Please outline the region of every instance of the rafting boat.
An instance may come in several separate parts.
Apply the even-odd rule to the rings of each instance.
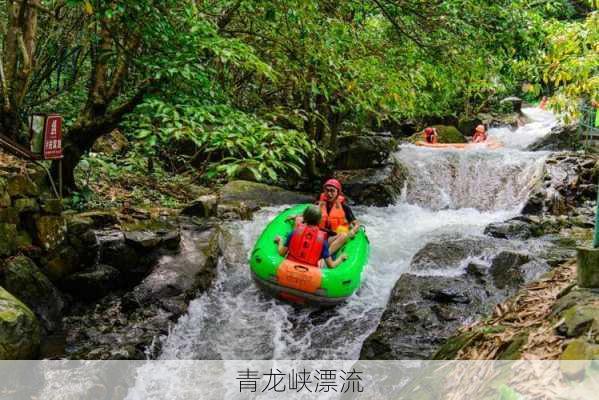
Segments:
[[[475,143],[428,143],[423,141],[419,141],[415,143],[418,146],[440,149],[456,149],[460,150],[467,149],[486,148],[491,149],[497,149],[503,147],[503,144],[495,140],[491,139],[487,139],[485,142]]]
[[[274,296],[295,303],[322,306],[333,306],[342,302],[358,290],[361,284],[363,272],[368,260],[369,252],[369,242],[363,228],[335,254],[347,254],[348,258],[335,268],[321,268],[307,265],[286,259],[278,254],[277,245],[275,241],[276,235],[284,238],[293,231],[295,222],[291,217],[301,215],[310,204],[301,204],[285,210],[272,220],[262,233],[257,241],[251,254],[249,262],[253,278],[260,287]]]

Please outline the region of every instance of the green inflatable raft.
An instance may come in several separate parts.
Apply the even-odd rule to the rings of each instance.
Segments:
[[[358,290],[361,284],[363,272],[368,260],[369,252],[369,242],[363,228],[339,250],[336,255],[347,254],[348,259],[333,269],[325,268],[309,267],[286,259],[278,254],[277,246],[274,241],[276,236],[286,237],[294,228],[294,220],[287,217],[301,215],[308,204],[301,204],[285,210],[272,220],[259,237],[251,254],[249,262],[253,278],[260,287],[276,297],[297,303],[321,306],[333,306],[342,302]]]

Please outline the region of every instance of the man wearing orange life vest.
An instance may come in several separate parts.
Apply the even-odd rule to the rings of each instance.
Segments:
[[[329,236],[330,251],[332,255],[343,246],[349,239],[353,238],[358,231],[360,227],[348,205],[345,202],[345,198],[342,194],[342,190],[341,183],[335,179],[328,179],[323,186],[323,192],[320,196],[317,203],[321,210],[322,218],[319,227],[327,232]]]
[[[278,253],[290,260],[310,266],[320,266],[320,260],[324,260],[326,264],[329,268],[334,268],[347,259],[347,255],[343,254],[334,261],[331,255],[327,238],[327,233],[319,228],[318,224],[320,223],[322,215],[318,207],[314,206],[308,206],[303,213],[303,222],[297,224],[292,233],[288,235],[284,245],[280,236],[275,237],[275,241],[278,245]]]

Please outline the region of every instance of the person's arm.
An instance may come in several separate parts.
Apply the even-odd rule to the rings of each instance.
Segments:
[[[276,236],[274,241],[277,245],[277,248],[279,255],[284,256],[286,255],[288,251],[288,247],[284,244],[283,243],[282,239],[280,236]]]
[[[336,268],[339,264],[348,259],[348,258],[346,254],[343,254],[335,260],[333,260],[330,256],[325,259],[325,261],[328,267],[331,268]]]

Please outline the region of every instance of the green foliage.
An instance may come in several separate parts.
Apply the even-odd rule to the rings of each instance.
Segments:
[[[157,98],[152,98],[145,101],[132,116],[126,126],[142,144],[141,149],[147,156],[154,157],[164,154],[175,155],[177,165],[194,161],[198,164],[203,178],[208,180],[235,177],[248,172],[257,180],[274,182],[282,176],[300,176],[308,158],[316,154],[323,154],[303,133],[270,125],[254,116],[241,112],[223,104],[209,105],[190,99],[185,104],[173,104]]]

